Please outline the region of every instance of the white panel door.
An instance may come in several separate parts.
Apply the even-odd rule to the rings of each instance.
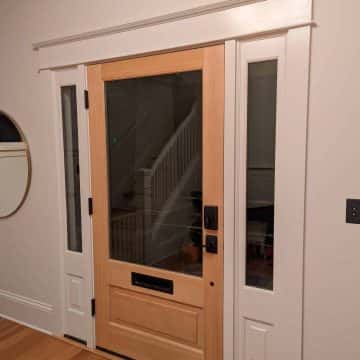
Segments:
[[[62,236],[61,250],[63,255],[62,269],[63,297],[63,335],[85,343],[90,347],[94,347],[94,333],[91,303],[93,296],[91,218],[88,212],[88,200],[90,196],[90,174],[87,112],[84,101],[84,91],[86,87],[86,79],[83,65],[54,72],[57,104],[59,114],[57,124],[58,152],[57,156],[59,164],[58,175],[62,185],[59,195],[61,205],[62,227],[63,231]]]
[[[238,42],[237,63],[237,83],[236,191],[236,267],[236,302],[237,322],[236,326],[237,360],[300,360],[302,348],[303,251],[306,141],[309,46],[309,28],[300,28],[276,37]]]

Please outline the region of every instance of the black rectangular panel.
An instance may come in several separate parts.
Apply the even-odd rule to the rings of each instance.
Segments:
[[[356,224],[360,224],[360,200],[356,199],[348,199],[346,205],[346,222],[349,223]]]
[[[211,235],[206,235],[206,250],[208,253],[217,254],[218,252],[218,240],[217,236]]]
[[[81,207],[80,170],[78,125],[77,106],[77,94],[75,85],[61,87],[61,103],[63,130],[64,156],[66,196],[67,244],[67,250],[82,253],[83,248],[82,243],[82,230]]]
[[[274,230],[275,196],[276,159],[275,155],[276,151],[277,107],[278,60],[271,60],[252,62],[248,64],[248,88],[247,115],[246,194],[246,242],[246,285],[262,289],[273,290],[274,274],[274,254],[276,243]]]
[[[205,206],[204,211],[204,225],[205,229],[212,230],[218,230],[218,208],[215,206]]]
[[[174,293],[173,281],[171,280],[155,277],[143,274],[132,272],[132,285],[140,287],[170,294]]]

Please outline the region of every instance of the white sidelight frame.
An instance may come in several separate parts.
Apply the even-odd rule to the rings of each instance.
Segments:
[[[237,40],[230,40],[225,42],[225,106],[224,129],[224,261],[224,292],[224,333],[223,337],[224,351],[224,360],[239,360],[234,357],[235,343],[235,326],[236,322],[235,315],[235,264],[237,260],[235,252],[235,155],[236,133],[236,63],[237,57],[236,48]]]
[[[84,108],[83,92],[86,88],[86,65],[91,63],[197,47],[225,41],[225,81],[224,208],[224,360],[246,360],[242,335],[244,330],[244,317],[254,320],[255,315],[243,310],[250,305],[243,302],[251,297],[243,298],[244,234],[240,231],[239,224],[243,224],[245,214],[239,210],[244,190],[244,123],[244,70],[240,65],[245,48],[253,43],[263,44],[280,39],[283,43],[283,65],[286,76],[284,80],[286,87],[282,109],[282,117],[291,118],[291,125],[285,130],[296,134],[296,165],[288,163],[291,178],[295,181],[298,190],[295,194],[285,194],[293,199],[295,216],[297,220],[295,228],[285,230],[297,245],[292,251],[295,263],[284,262],[283,267],[295,264],[295,284],[292,290],[291,301],[297,303],[295,314],[287,320],[296,322],[297,341],[288,347],[296,348],[296,355],[289,350],[287,359],[300,360],[302,348],[303,247],[306,144],[306,132],[308,93],[310,37],[312,23],[312,0],[227,0],[189,11],[169,14],[97,31],[73,35],[63,38],[43,41],[33,44],[39,55],[39,69],[52,74],[53,93],[57,98],[56,111],[58,115],[57,124],[61,124],[62,119],[59,112],[59,84],[77,84],[78,120],[82,128],[80,138],[83,150],[81,154],[81,179],[84,192],[82,202],[83,209],[84,253],[82,257],[69,256],[66,250],[66,214],[64,182],[59,190],[60,218],[62,231],[59,252],[62,261],[61,280],[62,306],[65,315],[65,271],[77,272],[85,278],[89,301],[93,295],[93,265],[91,220],[87,214],[87,198],[91,196],[90,187],[89,145],[87,112]],[[57,125],[57,163],[59,180],[65,179],[62,147],[62,128]],[[90,313],[90,300],[86,306],[86,339],[89,347],[95,347],[94,321]],[[288,213],[282,214],[282,221],[286,221]],[[64,314],[62,328],[64,331],[66,319]]]
[[[61,302],[62,314],[61,335],[67,335],[86,342],[90,348],[94,348],[94,323],[91,313],[91,300],[94,294],[93,277],[93,266],[92,225],[91,218],[88,213],[88,199],[91,195],[90,158],[88,116],[84,101],[84,91],[86,87],[86,75],[85,66],[80,65],[75,67],[61,69],[53,72],[53,85],[56,96],[57,115],[56,126],[57,169],[59,184],[59,194],[61,231],[61,270],[60,274],[62,295]],[[68,250],[68,240],[67,236],[65,168],[64,157],[63,126],[61,95],[62,86],[76,86],[76,93],[79,151],[80,175],[81,207],[82,239],[82,253]]]
[[[303,267],[306,163],[308,86],[310,53],[309,49],[310,39],[310,28],[304,26],[273,37],[237,42],[236,129],[236,141],[235,176],[236,182],[235,199],[235,265],[235,296],[236,300],[235,311],[236,324],[235,333],[236,352],[239,360],[256,359],[283,360],[302,360],[303,295]],[[247,120],[248,64],[273,59],[278,61],[277,117],[276,122],[275,210],[274,291],[269,291],[247,286],[245,282],[246,256],[246,204]],[[248,342],[250,332],[254,338],[255,343]],[[260,349],[262,341],[265,349]],[[255,346],[260,350],[249,349]]]

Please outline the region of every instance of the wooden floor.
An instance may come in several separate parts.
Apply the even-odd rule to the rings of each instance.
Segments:
[[[74,360],[103,360],[109,358],[92,353],[77,346],[42,333],[10,321],[6,320],[0,318],[0,359],[3,360]]]

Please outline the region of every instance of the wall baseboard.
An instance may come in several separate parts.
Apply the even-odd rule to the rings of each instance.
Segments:
[[[4,290],[0,290],[0,317],[10,320],[48,334],[52,334],[54,313],[52,305],[48,304]]]
[[[38,327],[20,320],[13,318],[10,316],[5,315],[1,313],[0,314],[0,318],[8,320],[16,323],[27,327],[51,336],[53,335],[53,333],[49,331]]]

